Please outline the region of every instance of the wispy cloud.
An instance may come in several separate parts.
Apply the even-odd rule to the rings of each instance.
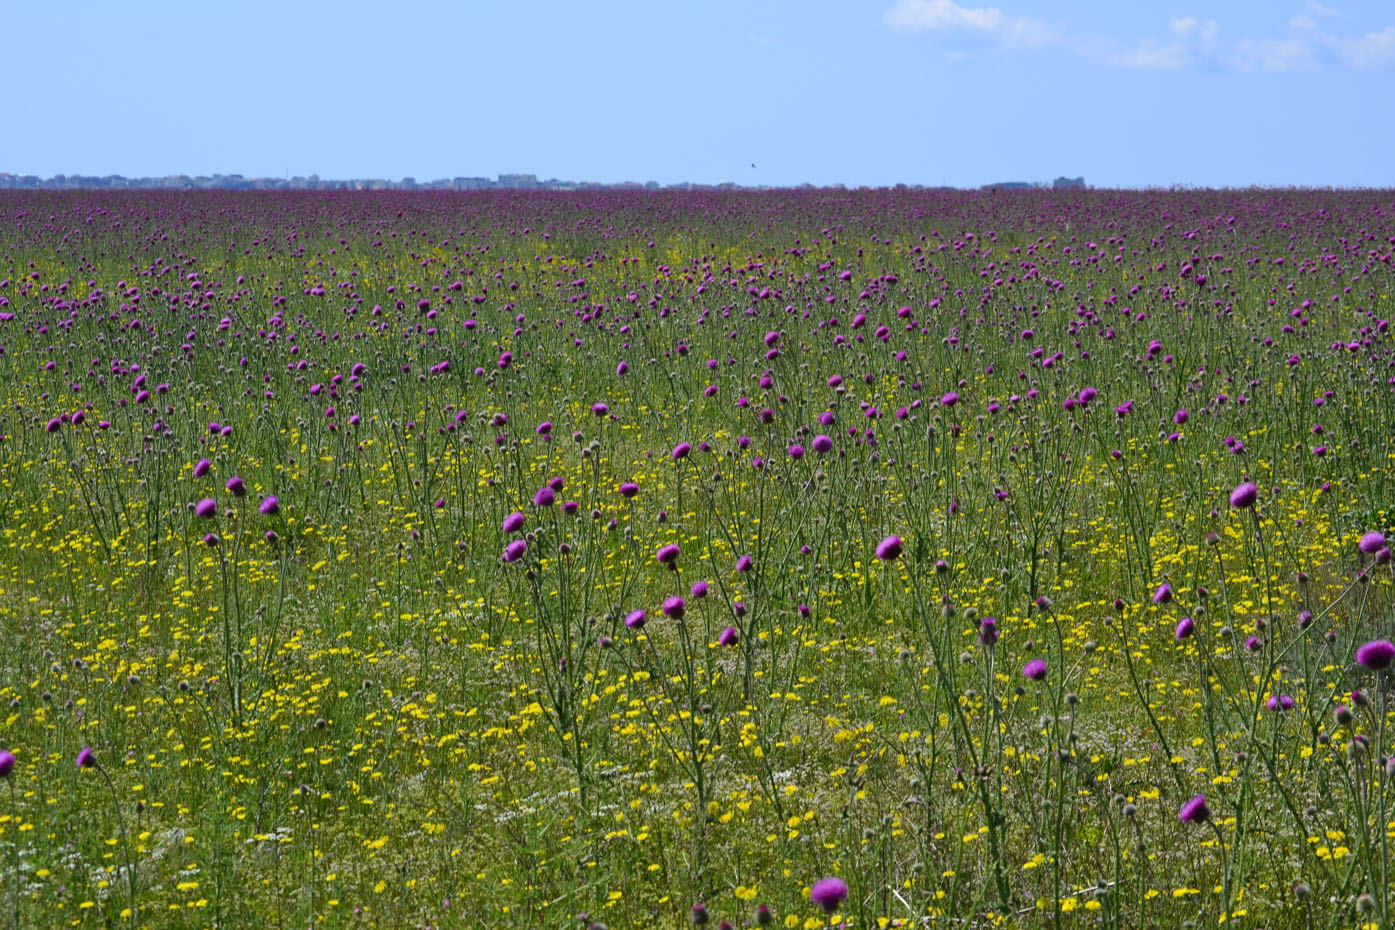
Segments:
[[[1131,46],[1124,46],[1108,41],[1079,45],[1078,50],[1088,59],[1109,67],[1132,69],[1147,69],[1176,70],[1191,64],[1191,55],[1185,44],[1178,42],[1160,42],[1145,38]]]
[[[1384,30],[1357,37],[1346,38],[1336,37],[1324,37],[1327,44],[1333,49],[1343,62],[1352,67],[1364,69],[1371,69],[1389,66],[1395,63],[1395,26],[1387,26]]]
[[[1318,60],[1309,42],[1301,38],[1277,39],[1272,38],[1246,39],[1237,43],[1225,58],[1225,62],[1238,71],[1264,71],[1268,72],[1302,70],[1315,70],[1318,65]]]
[[[991,40],[1009,48],[1037,48],[1052,44],[1060,38],[1056,29],[1044,21],[1024,16],[1008,16],[996,7],[963,7],[949,0],[900,0],[884,14],[884,22],[894,30],[907,32],[940,31],[972,35]]]
[[[1395,25],[1363,34],[1339,34],[1326,24],[1344,18],[1340,10],[1309,0],[1303,10],[1292,15],[1278,35],[1224,36],[1219,21],[1182,13],[1169,17],[1165,33],[1137,38],[1077,33],[1062,25],[1012,13],[995,6],[965,6],[950,0],[899,0],[883,14],[885,25],[896,31],[911,33],[937,33],[971,43],[1016,50],[1055,47],[1107,68],[1173,70],[1200,65],[1246,72],[1273,72],[1314,70],[1326,67],[1373,69],[1395,66]],[[945,52],[958,61],[969,53],[962,47]]]

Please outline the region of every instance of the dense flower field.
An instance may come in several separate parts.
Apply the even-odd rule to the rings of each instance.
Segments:
[[[1395,595],[1385,535],[1395,530],[1395,356],[1391,334],[1395,200],[1389,192],[804,192],[727,194],[0,194],[0,694],[10,707],[0,737],[0,917],[12,927],[506,927],[757,926],[1391,927],[1395,798],[1390,702]]]

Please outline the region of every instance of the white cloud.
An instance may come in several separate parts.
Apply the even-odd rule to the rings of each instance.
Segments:
[[[1198,22],[1194,17],[1188,16],[1173,16],[1169,22],[1169,27],[1172,32],[1179,36],[1186,37],[1196,30]]]
[[[1115,36],[1071,33],[1062,27],[1033,18],[1014,15],[994,6],[962,6],[952,0],[898,0],[882,16],[888,28],[904,32],[934,32],[973,38],[1013,49],[1034,49],[1054,45],[1101,66],[1111,68],[1175,70],[1198,64],[1249,72],[1275,72],[1311,70],[1333,65],[1367,69],[1395,66],[1395,25],[1361,35],[1338,35],[1327,32],[1324,22],[1341,18],[1343,13],[1313,0],[1307,2],[1305,11],[1291,17],[1284,35],[1222,39],[1219,22],[1183,13],[1169,17],[1166,34],[1134,40]],[[947,60],[961,60],[965,55],[962,49],[946,50]]]
[[[1317,61],[1307,41],[1301,39],[1247,39],[1238,43],[1227,57],[1227,62],[1237,70],[1273,72],[1299,70],[1311,70],[1317,67]]]
[[[1150,69],[1173,70],[1183,68],[1191,62],[1187,47],[1181,43],[1160,43],[1145,39],[1134,46],[1117,51],[1106,57],[1105,63],[1111,66],[1132,69]]]
[[[1045,22],[1027,17],[1007,16],[997,7],[962,7],[950,0],[899,0],[884,15],[884,20],[892,29],[909,32],[934,31],[954,31],[993,39],[1008,47],[1019,48],[1035,48],[1054,43],[1059,37],[1059,32]]]
[[[1335,48],[1341,60],[1353,67],[1363,69],[1369,69],[1395,64],[1395,26],[1388,26],[1380,33],[1369,33],[1361,37],[1332,39],[1329,44]]]

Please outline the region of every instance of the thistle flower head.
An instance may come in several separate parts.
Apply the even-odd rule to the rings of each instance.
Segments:
[[[1234,509],[1240,510],[1252,508],[1256,502],[1258,494],[1258,488],[1254,483],[1247,481],[1236,487],[1230,495],[1229,500],[1230,506]]]
[[[899,536],[891,535],[884,538],[876,547],[875,554],[878,559],[884,561],[891,561],[900,556],[903,550],[903,541]]]
[[[835,877],[828,877],[819,880],[812,885],[810,891],[810,900],[829,914],[834,913],[846,898],[848,894],[848,885],[842,880]]]
[[[1210,814],[1205,795],[1199,794],[1184,803],[1179,810],[1179,820],[1183,823],[1202,823],[1210,820]]]
[[[1388,640],[1374,640],[1359,647],[1356,653],[1356,661],[1364,667],[1373,671],[1382,671],[1388,669],[1395,660],[1395,644]]]

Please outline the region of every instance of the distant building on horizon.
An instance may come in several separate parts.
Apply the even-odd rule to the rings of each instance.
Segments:
[[[1074,178],[1069,178],[1062,176],[1056,178],[1052,184],[1053,189],[1084,189],[1086,186],[1083,176]]]

